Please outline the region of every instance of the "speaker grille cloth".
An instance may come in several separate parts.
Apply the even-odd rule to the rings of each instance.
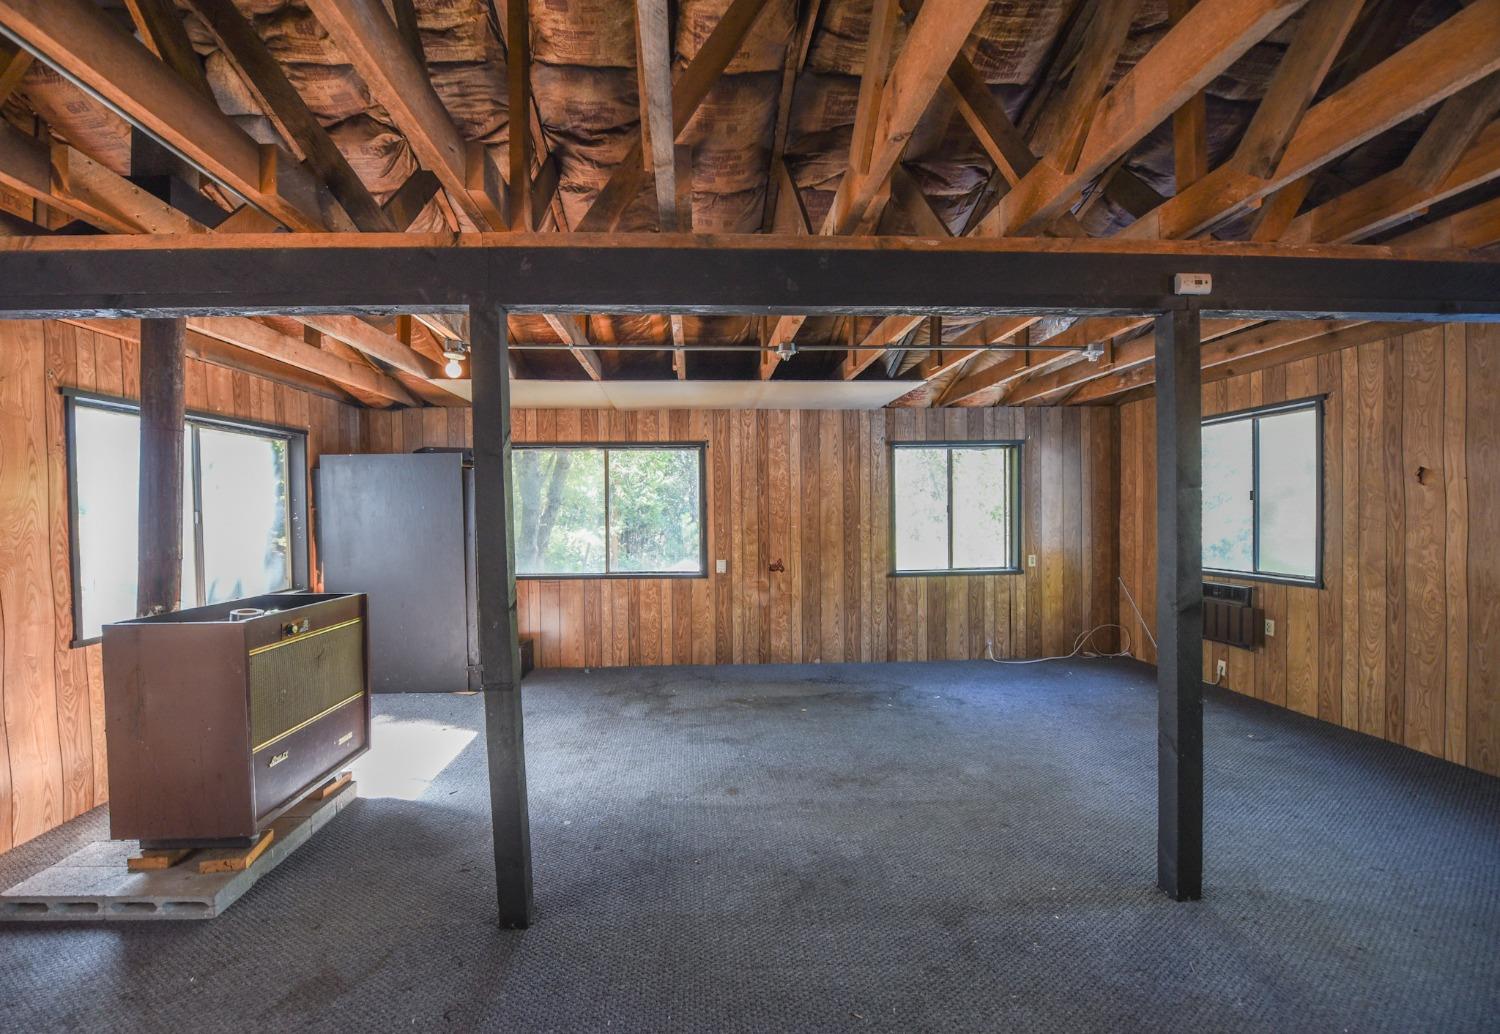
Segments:
[[[363,636],[360,622],[288,641],[249,657],[252,744],[257,748],[362,690]]]

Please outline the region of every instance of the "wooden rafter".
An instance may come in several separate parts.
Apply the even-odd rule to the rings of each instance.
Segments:
[[[675,134],[673,126],[671,69],[672,51],[666,0],[636,0],[635,7],[640,70],[639,89],[646,122],[643,129],[650,146],[651,172],[654,180],[659,229],[663,232],[678,231],[677,207]]]
[[[351,228],[323,203],[323,189],[317,178],[293,162],[279,161],[247,135],[206,96],[198,91],[87,0],[0,0],[0,21],[28,47],[145,132],[213,178],[295,230],[322,230]]]
[[[1447,66],[1448,74],[1428,79],[1419,89],[1381,89],[1396,76],[1419,76],[1420,63],[1435,60],[1434,36],[1438,46],[1461,46],[1456,20],[1477,13],[1479,4],[1447,21],[1310,109],[1306,107],[1354,20],[1358,6],[1349,0],[1327,0],[1310,11],[1262,103],[1274,105],[1265,119],[1258,113],[1233,159],[1120,234],[1125,237],[1150,237],[1170,231],[1174,237],[1196,232],[1238,209],[1247,197],[1267,194],[1262,185],[1290,186],[1304,180],[1313,145],[1302,141],[1315,134],[1321,145],[1321,161],[1331,160],[1376,132],[1453,93],[1493,69],[1484,69],[1486,61],[1500,65],[1500,21],[1490,27],[1489,52],[1482,37],[1478,49],[1460,53]],[[1307,213],[1299,238],[1303,243],[1354,240],[1364,233],[1374,233],[1420,208],[1424,196],[1393,177],[1383,177],[1348,201],[1332,202],[1317,214]],[[1022,401],[1048,395],[1109,374],[1122,363],[1118,355],[1114,367],[1082,367],[1065,376],[1053,375],[1008,393],[1006,401]],[[1448,191],[1462,190],[1464,179],[1488,178],[1493,156],[1481,152]],[[1094,329],[1104,338],[1129,328],[1129,320],[1113,324],[1102,320]],[[1271,182],[1246,170],[1263,166],[1268,156],[1279,161]],[[1261,226],[1290,228],[1293,222],[1283,213]],[[1459,23],[1459,32],[1485,32],[1485,22]],[[1296,194],[1280,201],[1288,207],[1301,206]],[[982,390],[982,382],[976,379],[963,387]],[[1160,216],[1176,208],[1191,215]],[[1290,175],[1282,171],[1288,161],[1296,167]],[[1311,227],[1322,224],[1316,237]]]
[[[1200,89],[1174,113],[1172,123],[1175,192],[1180,192],[1207,173],[1209,160],[1207,131],[1206,94]],[[1168,0],[1169,19],[1175,24],[1193,7],[1197,0]]]
[[[852,168],[843,176],[823,228],[823,234],[847,234],[856,230],[869,216],[873,205],[889,191],[889,179],[914,128],[946,78],[947,70],[961,49],[985,5],[985,0],[926,0],[907,34],[905,44],[885,80],[878,101],[874,103],[874,124],[870,154],[861,173]],[[796,315],[779,317],[768,336],[766,346],[770,351],[792,342],[807,317]]]
[[[522,113],[522,117],[510,117],[508,132],[508,188],[510,228],[517,231],[529,231],[536,228],[531,186],[534,143],[528,116],[531,110],[529,6],[527,0],[508,0],[505,8],[508,91],[508,113]]]
[[[202,64],[192,46],[179,12],[171,0],[124,0],[143,43],[165,64],[178,74],[181,79],[203,95],[212,99],[212,92],[208,84]]]
[[[307,105],[255,30],[230,0],[186,0],[217,40],[221,50],[259,101],[261,107],[290,148],[327,187],[359,230],[387,233],[397,228],[375,199]]]
[[[0,38],[0,105],[4,104],[19,86],[34,60],[29,52],[13,46]]]
[[[421,166],[436,175],[454,204],[480,229],[502,230],[508,227],[498,173],[481,143],[465,141],[433,87],[425,67],[412,55],[381,0],[309,0],[309,7],[362,78],[374,99],[386,109],[397,129],[405,136]]]
[[[1283,243],[1347,243],[1370,237],[1414,217],[1433,205],[1500,177],[1500,122],[1491,124],[1466,150],[1459,153],[1438,181],[1429,183],[1426,176],[1408,176],[1405,165],[1350,190],[1294,219],[1281,239]]]
[[[673,84],[670,97],[672,142],[682,132],[738,50],[745,35],[766,6],[766,0],[733,0],[691,61]],[[631,150],[626,154],[575,229],[584,232],[600,232],[613,230],[629,205],[637,196],[644,181],[645,172],[643,143],[638,135]]]
[[[1283,187],[1395,125],[1454,94],[1500,68],[1500,0],[1482,0],[1456,14],[1308,110],[1299,123],[1272,175],[1259,177],[1235,162],[1225,163],[1189,189],[1121,232],[1122,237],[1186,238],[1200,232],[1232,213]]]
[[[1076,159],[1064,168],[1049,158],[1041,162],[1001,200],[984,224],[984,232],[994,237],[1039,231],[1068,208],[1092,180],[1273,29],[1303,5],[1304,0],[1203,0],[1183,17],[1098,103]]]

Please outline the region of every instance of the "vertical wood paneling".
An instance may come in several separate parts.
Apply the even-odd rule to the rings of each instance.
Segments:
[[[139,391],[139,347],[112,337],[53,322],[0,322],[0,851],[29,839],[109,799],[100,646],[73,647],[71,546],[64,401],[59,389],[71,387],[135,399]],[[310,464],[323,451],[336,451],[311,413],[326,406],[351,428],[359,427],[356,409],[249,375],[242,375],[245,412],[235,409],[234,377],[226,368],[190,358],[185,369],[185,387],[193,410],[253,417],[308,431]]]
[[[1492,773],[1500,773],[1500,552],[1495,545],[1500,542],[1500,327],[1476,324],[1468,327],[1468,372],[1466,390],[1468,424],[1467,454],[1469,541],[1480,548],[1467,551],[1469,670],[1467,680],[1467,765]]]
[[[992,641],[997,656],[1035,656],[1043,644],[1065,653],[1086,626],[1116,619],[1118,436],[1114,410],[1033,411],[975,409],[943,411],[515,411],[512,430],[516,442],[614,440],[706,442],[709,577],[696,579],[520,580],[517,617],[523,633],[537,637],[537,662],[544,666],[981,658]],[[1026,514],[1022,548],[1039,559],[1023,575],[890,578],[889,445],[892,441],[1013,439],[1025,439]],[[417,411],[364,411],[362,438],[373,450],[467,443],[467,424]],[[719,558],[729,561],[724,576],[713,571]],[[768,571],[778,559],[785,571]]]
[[[1489,325],[1432,327],[1220,382],[1205,389],[1205,412],[1230,411],[1316,393],[1325,393],[1323,586],[1319,589],[1250,582],[1278,633],[1253,652],[1214,646],[1213,654],[1228,661],[1227,687],[1491,773],[1500,773],[1500,553],[1500,438],[1500,333]],[[1153,463],[1148,428],[1155,405],[1148,400],[1126,403],[1120,410],[1120,572],[1127,581],[1154,565],[1154,537],[1146,530],[1151,498],[1141,487]],[[1154,608],[1154,595],[1143,591],[1142,608]]]

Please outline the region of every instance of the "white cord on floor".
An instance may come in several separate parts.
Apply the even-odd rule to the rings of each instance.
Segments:
[[[1092,658],[1121,658],[1130,656],[1130,632],[1124,626],[1112,623],[1105,623],[1080,633],[1071,652],[1065,655],[1027,659],[1000,659],[993,656],[993,639],[987,642],[985,659],[996,663],[1007,664],[1033,664],[1048,661],[1071,659],[1075,657]],[[1124,644],[1119,652],[1101,653],[1084,649],[1095,634],[1106,629],[1119,629],[1123,636]]]

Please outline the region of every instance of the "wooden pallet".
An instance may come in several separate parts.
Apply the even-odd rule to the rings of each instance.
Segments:
[[[180,852],[140,851],[135,841],[96,841],[0,895],[0,921],[127,921],[213,918],[220,914],[358,797],[356,784],[342,776],[316,791],[273,823],[253,847]]]

